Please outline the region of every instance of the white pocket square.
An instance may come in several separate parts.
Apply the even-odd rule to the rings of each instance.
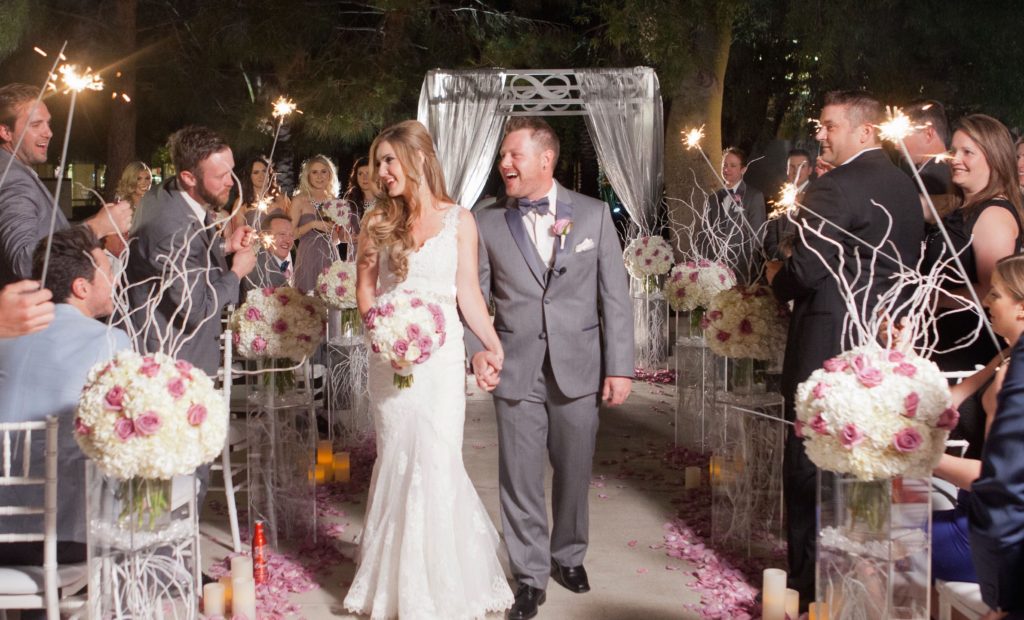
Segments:
[[[581,242],[574,247],[574,252],[577,253],[583,252],[594,248],[595,244],[591,238],[586,238]]]

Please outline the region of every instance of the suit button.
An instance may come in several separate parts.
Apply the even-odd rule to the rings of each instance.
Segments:
[[[539,334],[539,339],[544,340],[548,337],[547,336],[546,332],[543,332]]]
[[[546,298],[543,303],[546,305],[550,304],[551,302],[551,300]]]

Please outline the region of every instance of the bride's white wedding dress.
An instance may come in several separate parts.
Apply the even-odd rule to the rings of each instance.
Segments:
[[[462,458],[463,430],[465,415],[465,358],[462,326],[456,310],[457,226],[460,206],[446,212],[440,232],[409,257],[408,277],[399,283],[389,269],[386,256],[381,252],[379,266],[379,294],[401,289],[428,294],[440,300],[445,312],[446,342],[429,360],[416,367],[412,387],[400,390],[393,385],[393,369],[371,352],[369,371],[369,394],[375,422],[378,455],[372,476],[365,525],[362,535],[357,572],[344,603],[347,610],[376,618],[427,619],[472,619],[510,607],[514,598],[497,557],[498,535],[465,470]]]

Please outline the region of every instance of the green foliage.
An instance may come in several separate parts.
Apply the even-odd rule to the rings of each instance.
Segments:
[[[0,61],[12,54],[18,47],[21,42],[24,33],[28,25],[30,6],[29,0],[0,0]]]

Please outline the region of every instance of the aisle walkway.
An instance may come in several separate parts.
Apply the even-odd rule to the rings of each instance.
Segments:
[[[624,407],[603,410],[591,494],[591,544],[586,563],[593,590],[585,595],[572,594],[551,581],[546,604],[541,607],[540,619],[623,620],[631,619],[660,620],[699,618],[700,595],[686,586],[694,580],[690,563],[668,556],[663,546],[667,523],[676,511],[670,500],[681,497],[682,471],[663,467],[661,461],[672,438],[672,387],[636,383],[634,393]],[[493,519],[498,523],[497,456],[496,426],[490,397],[474,389],[468,403],[464,450],[466,467]],[[342,612],[341,603],[356,566],[350,561],[341,561],[331,570],[311,577],[321,587],[287,597],[300,608],[299,616],[307,618],[355,618]],[[341,514],[331,517],[333,542],[343,555],[351,556],[354,551],[353,539],[360,532],[364,503],[346,502],[334,506]],[[229,541],[225,519],[215,507],[204,514],[203,554],[206,567],[228,554],[224,541]],[[285,582],[301,584],[305,577],[297,567]],[[704,493],[692,501],[708,501]]]

